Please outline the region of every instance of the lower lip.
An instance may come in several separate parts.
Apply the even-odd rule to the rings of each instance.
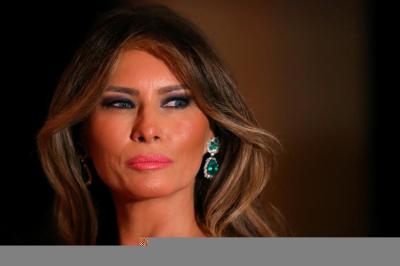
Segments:
[[[137,170],[152,170],[159,169],[167,167],[172,163],[168,162],[159,162],[153,161],[151,162],[142,162],[132,163],[128,165],[129,167],[134,169]]]

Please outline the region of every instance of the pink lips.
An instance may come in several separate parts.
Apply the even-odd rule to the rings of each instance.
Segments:
[[[133,158],[127,161],[127,166],[136,170],[150,170],[164,168],[168,166],[172,163],[172,160],[162,155],[157,154],[154,154],[150,155],[142,155],[136,156]]]

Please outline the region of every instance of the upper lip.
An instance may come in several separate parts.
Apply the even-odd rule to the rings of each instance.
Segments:
[[[171,159],[163,155],[159,154],[147,154],[145,155],[138,155],[132,158],[127,161],[127,164],[144,163],[158,162],[159,163],[171,163],[172,161]]]

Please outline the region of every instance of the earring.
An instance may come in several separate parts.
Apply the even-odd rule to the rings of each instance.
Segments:
[[[79,159],[81,164],[81,167],[86,173],[87,174],[85,175],[82,170],[82,176],[85,182],[86,187],[91,185],[93,180],[92,175],[88,166],[85,160],[85,157],[79,155]],[[86,176],[86,179],[85,177]]]
[[[211,155],[206,161],[203,169],[204,171],[204,177],[208,179],[210,179],[215,176],[218,171],[219,167],[218,163],[214,155],[218,153],[220,146],[219,138],[215,137],[211,139],[210,139],[207,144],[207,150],[210,154]]]

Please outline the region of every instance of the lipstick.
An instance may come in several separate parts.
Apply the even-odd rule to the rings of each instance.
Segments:
[[[148,155],[139,155],[132,158],[128,160],[126,164],[130,168],[137,170],[154,170],[164,168],[169,166],[172,162],[172,160],[167,157],[164,156],[159,154],[150,154]]]

